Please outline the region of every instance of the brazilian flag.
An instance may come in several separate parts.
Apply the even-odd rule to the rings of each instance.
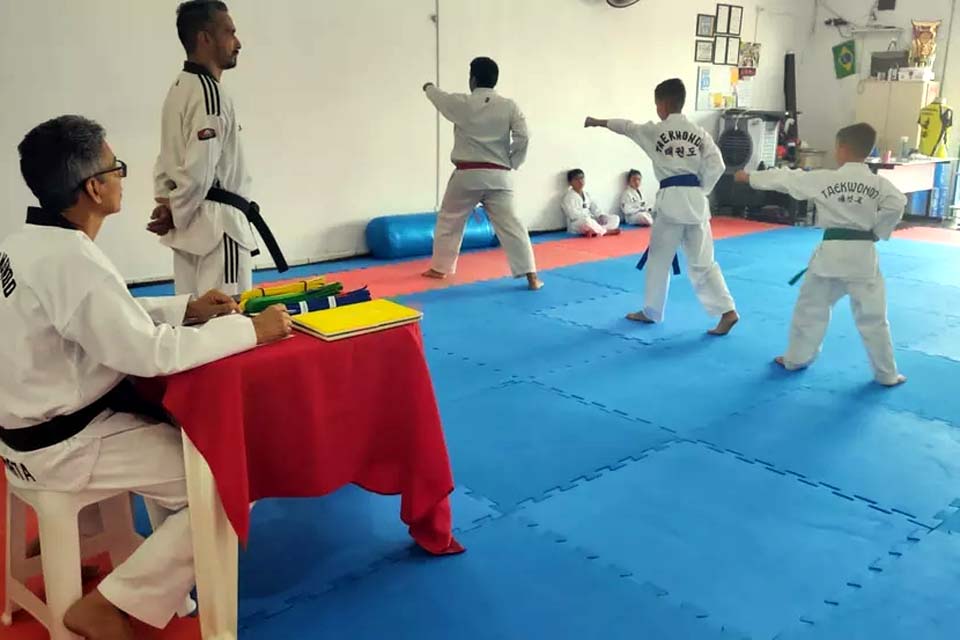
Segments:
[[[856,68],[855,43],[852,39],[832,47],[836,77],[839,79],[854,75]]]

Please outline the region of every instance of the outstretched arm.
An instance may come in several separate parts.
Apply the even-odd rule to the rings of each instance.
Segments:
[[[584,124],[585,128],[598,127],[606,128],[615,133],[622,135],[631,139],[649,154],[653,146],[653,141],[655,137],[655,125],[652,123],[638,124],[628,120],[620,119],[599,119],[591,117],[587,117]]]
[[[816,196],[820,191],[821,180],[817,171],[808,171],[784,169],[773,169],[752,173],[742,171],[736,172],[735,181],[743,183],[749,183],[752,188],[759,190],[769,190],[785,193],[798,200],[804,200]]]
[[[428,83],[424,85],[423,89],[427,97],[444,117],[448,120],[456,124],[462,119],[465,107],[467,103],[467,96],[463,94],[451,94],[443,91],[438,88],[432,83]]]

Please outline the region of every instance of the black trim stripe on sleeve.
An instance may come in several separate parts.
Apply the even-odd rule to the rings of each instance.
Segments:
[[[208,91],[210,100],[208,108],[208,115],[212,115],[221,116],[221,108],[219,92],[215,81],[205,76],[199,76],[205,87],[205,91]]]
[[[231,251],[231,281],[230,279],[231,284],[237,283],[237,275],[238,267],[237,263],[238,257],[238,245],[231,237],[230,241]]]
[[[229,282],[229,257],[228,240],[228,236],[224,235],[223,246],[223,261],[224,283],[225,284]]]
[[[211,111],[212,107],[211,103],[211,99],[208,87],[203,76],[197,76],[203,90],[206,110],[207,115],[211,115]]]
[[[211,86],[216,102],[216,115],[219,116],[221,115],[221,104],[219,90],[217,82],[211,79],[210,82]]]

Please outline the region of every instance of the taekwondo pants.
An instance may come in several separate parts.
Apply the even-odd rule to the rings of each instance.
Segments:
[[[651,226],[653,223],[653,217],[649,211],[640,211],[632,214],[624,214],[624,222],[628,224],[642,226]]]
[[[707,312],[713,317],[735,310],[735,304],[729,292],[719,266],[715,260],[712,233],[709,221],[698,224],[680,224],[667,221],[659,215],[652,228],[646,272],[644,312],[652,321],[659,322],[663,320],[670,280],[673,257],[681,245],[687,260],[687,269],[696,295]]]
[[[432,268],[440,273],[451,274],[455,272],[465,227],[469,217],[477,204],[482,204],[486,210],[495,232],[506,253],[512,275],[516,277],[537,272],[532,245],[526,227],[517,216],[514,205],[513,181],[509,171],[490,169],[455,170],[448,183],[436,224],[433,249]]]
[[[595,218],[593,217],[587,217],[574,221],[568,228],[568,232],[577,235],[591,235],[602,236],[611,231],[617,230],[620,225],[620,221],[619,217],[610,215],[601,215]]]
[[[61,443],[34,452],[16,452],[0,444],[0,455],[29,472],[18,479],[8,469],[7,478],[12,485],[28,489],[79,493],[109,490],[126,490],[142,496],[163,511],[166,518],[126,561],[114,569],[97,587],[103,596],[122,611],[154,627],[163,628],[183,605],[195,582],[191,531],[189,517],[181,432],[170,425],[128,413],[115,413],[109,410],[102,413],[78,435]]]
[[[793,315],[789,337],[789,345],[783,361],[788,369],[798,369],[808,365],[818,356],[831,315],[831,309],[844,295],[849,295],[854,320],[868,354],[875,378],[880,383],[891,384],[896,381],[898,374],[886,311],[885,281],[881,275],[866,279],[848,279],[817,276],[808,271],[804,278]]]
[[[250,251],[239,244],[229,236],[225,235],[212,251],[205,255],[200,256],[174,248],[174,275],[175,291],[176,295],[187,294],[200,296],[214,288],[228,295],[238,295],[252,288],[252,270],[253,260]]]

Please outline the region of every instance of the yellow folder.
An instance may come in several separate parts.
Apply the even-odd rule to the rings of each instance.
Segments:
[[[297,315],[293,318],[294,328],[327,341],[332,341],[417,322],[422,318],[422,312],[385,299],[375,300]]]

